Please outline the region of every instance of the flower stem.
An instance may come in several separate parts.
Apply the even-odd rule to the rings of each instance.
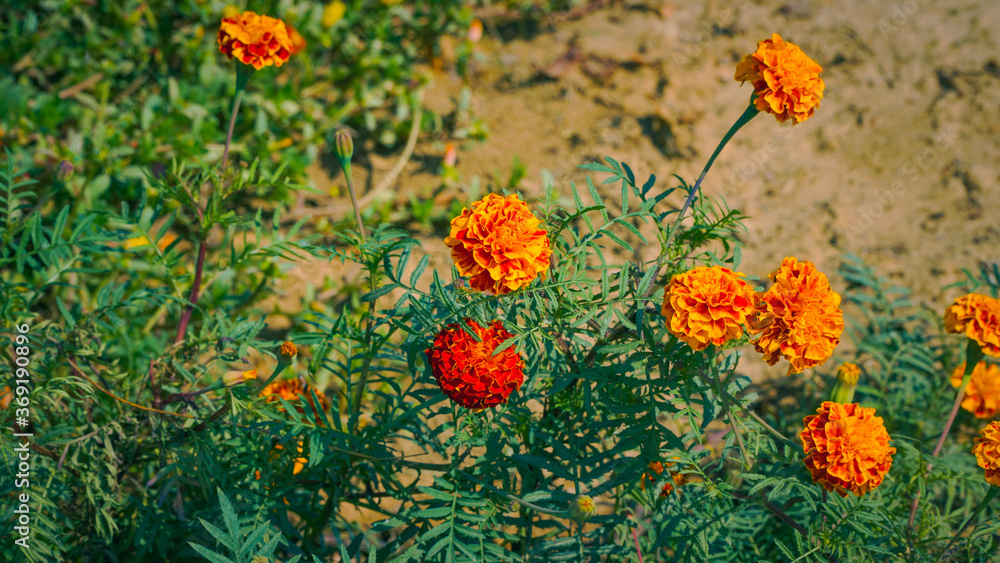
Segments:
[[[974,369],[983,358],[983,353],[978,343],[974,340],[967,339],[965,370],[962,382],[958,390],[951,410],[933,453],[933,457],[937,457],[941,451],[951,427],[955,419]],[[911,506],[908,525],[911,529],[914,524],[916,512],[920,502],[920,492],[915,493]],[[929,473],[932,467],[932,463],[928,463],[925,472]]]
[[[958,539],[971,524],[977,519],[987,506],[1000,491],[1000,487],[991,485],[982,501],[978,505],[974,512],[966,521],[942,551],[938,555],[936,561],[940,561]]]
[[[363,244],[366,244],[366,235],[354,186],[352,177],[350,160],[341,159],[341,165],[345,175],[355,215],[356,220]]]
[[[236,91],[234,98],[232,111],[227,133],[221,167],[224,172],[227,165],[230,146],[238,113],[242,98],[253,71],[251,67],[246,67],[246,65],[239,65],[237,68]]]
[[[729,130],[724,136],[709,159],[694,185],[689,192],[688,196],[679,212],[677,217],[669,232],[665,247],[669,247],[684,216],[699,192],[701,184],[706,175],[723,149],[735,133],[759,113],[755,106],[753,97],[751,99],[750,104]]]
[[[206,251],[207,243],[204,236],[199,241],[198,253],[196,260],[194,280],[192,286],[187,305],[179,321],[175,340],[175,344],[182,342],[185,337],[187,328],[195,306],[200,296],[200,291]]]

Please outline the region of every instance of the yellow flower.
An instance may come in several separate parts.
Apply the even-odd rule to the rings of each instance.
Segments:
[[[228,387],[255,380],[258,378],[258,373],[256,369],[245,371],[230,371],[225,373],[223,377],[224,384]]]
[[[591,518],[596,513],[596,505],[594,501],[591,497],[584,495],[580,495],[568,503],[568,511],[571,518],[578,522],[582,522]]]
[[[1000,410],[1000,366],[982,361],[977,364],[972,373],[969,384],[967,385],[961,405],[966,410],[978,418],[993,418]],[[956,388],[960,387],[964,376],[966,366],[964,362],[954,370],[951,377],[951,385]]]
[[[892,463],[892,455],[896,453],[896,449],[888,445],[890,438],[885,428],[881,417],[875,417],[875,408],[864,408],[855,403],[844,404],[826,401],[817,410],[817,414],[803,418],[804,429],[799,433],[806,454],[805,463],[814,481],[828,490],[846,497],[848,491],[859,497],[881,484]]]
[[[696,351],[704,349],[710,344],[719,345],[742,336],[747,317],[754,312],[754,291],[742,278],[743,274],[718,266],[696,268],[674,276],[665,290],[661,313],[666,319],[668,330],[674,335],[691,346]]]
[[[538,228],[541,223],[531,212],[527,206],[516,194],[505,197],[490,193],[482,200],[475,202],[472,207],[463,209],[462,214],[451,221],[451,233],[444,241],[451,249],[451,254],[460,276],[470,276],[469,283],[475,290],[497,294],[505,294],[529,285],[539,275],[545,278],[551,252],[549,240],[545,231]]]
[[[273,65],[279,67],[285,63],[291,54],[293,46],[286,27],[282,20],[258,14],[251,11],[246,11],[241,14],[223,19],[218,33],[218,43],[220,52],[245,64],[252,66],[257,70]]]
[[[787,376],[824,363],[839,343],[844,327],[843,314],[839,307],[841,298],[831,287],[825,275],[818,271],[813,263],[806,261],[799,262],[793,257],[786,257],[780,268],[768,277],[776,283],[764,293],[758,293],[759,300],[755,317],[750,321],[749,332],[761,335],[754,343],[756,350],[764,355],[765,361],[770,365],[775,365],[782,355],[790,362]]]
[[[984,354],[1000,358],[1000,301],[985,295],[970,293],[955,300],[953,304],[946,308],[944,315],[945,330],[950,333],[964,333],[969,338],[978,342]]]
[[[775,33],[772,38],[758,42],[756,52],[747,55],[737,66],[734,79],[741,82],[749,81],[753,84],[755,96],[754,103],[757,110],[773,114],[780,123],[792,118],[793,124],[801,123],[813,115],[823,96],[824,82],[820,76],[822,69],[818,63],[809,57],[796,45],[785,42]]]
[[[126,250],[132,250],[150,245],[150,239],[144,235],[143,235],[128,239],[124,242],[123,247]],[[178,236],[168,232],[158,241],[157,246],[161,251],[165,250],[168,246],[176,240]]]
[[[321,23],[324,28],[330,28],[342,19],[346,12],[346,6],[343,2],[335,1],[328,4],[324,9]]]
[[[980,431],[983,436],[974,438],[975,445],[973,451],[979,466],[985,469],[985,480],[990,484],[996,486],[1000,486],[1000,421],[993,421]]]

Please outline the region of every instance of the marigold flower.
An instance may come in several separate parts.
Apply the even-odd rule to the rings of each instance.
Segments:
[[[251,11],[246,11],[241,14],[223,19],[218,33],[218,43],[220,52],[245,64],[253,66],[257,70],[273,65],[279,67],[285,63],[291,54],[293,46],[286,27],[282,20],[263,15],[259,15]]]
[[[582,522],[591,518],[596,512],[596,505],[594,501],[591,497],[585,495],[581,495],[568,502],[568,512],[571,518],[578,522]]]
[[[522,385],[524,377],[524,361],[512,346],[494,355],[494,350],[512,335],[496,320],[485,329],[473,320],[465,319],[466,324],[482,341],[477,341],[456,324],[448,324],[435,338],[434,345],[426,351],[433,374],[443,392],[454,401],[465,408],[474,409],[490,408],[507,401],[510,394]]]
[[[969,338],[978,342],[984,354],[1000,358],[1000,300],[981,294],[970,293],[955,300],[953,304],[947,307],[944,314],[945,330],[950,333],[964,333]]]
[[[290,51],[290,55],[295,55],[305,49],[307,45],[307,42],[303,36],[290,24],[285,23],[291,46]]]
[[[826,401],[817,410],[818,414],[806,416],[803,420],[804,428],[799,435],[806,455],[805,464],[812,475],[813,481],[828,490],[846,497],[848,491],[859,497],[880,485],[891,466],[896,449],[888,445],[890,438],[885,428],[881,417],[875,417],[875,408],[864,408],[855,403],[844,404]]]
[[[978,418],[993,418],[1000,410],[1000,366],[982,361],[977,364],[972,373],[969,383],[966,387],[961,406]],[[960,387],[964,376],[966,366],[964,362],[954,370],[951,377],[951,385],[956,388]]]
[[[664,467],[662,463],[658,461],[654,461],[647,464],[648,471],[643,473],[642,477],[640,479],[640,484],[643,490],[645,490],[647,480],[651,481],[655,481],[659,475],[663,473]],[[674,463],[668,463],[668,466],[672,466]]]
[[[718,266],[696,268],[674,276],[665,290],[661,313],[666,319],[668,329],[671,333],[687,343],[696,351],[704,349],[710,344],[719,345],[742,336],[747,317],[754,312],[754,290],[742,278],[743,274]]]
[[[256,369],[244,371],[228,371],[223,376],[223,382],[228,387],[233,386],[255,380],[258,378],[258,373]]]
[[[0,409],[6,409],[10,404],[14,396],[12,391],[9,386],[4,386],[2,390],[0,390]]]
[[[779,269],[768,276],[775,284],[765,292],[757,294],[758,300],[755,316],[750,320],[749,329],[752,334],[761,334],[754,343],[756,350],[764,355],[765,361],[770,365],[776,364],[781,355],[790,362],[787,376],[824,363],[839,343],[844,327],[843,314],[839,307],[841,299],[839,294],[833,291],[825,275],[818,271],[813,263],[806,261],[799,262],[793,257],[786,257]]]
[[[330,28],[343,18],[346,12],[346,6],[343,2],[335,1],[328,4],[324,9],[321,23],[324,28]]]
[[[684,485],[687,480],[685,474],[676,473],[672,475],[671,480],[666,482],[661,489],[660,496],[665,497],[669,496],[677,488],[679,493],[679,487]]]
[[[490,193],[483,199],[474,203],[471,208],[463,209],[462,214],[452,220],[450,236],[446,237],[444,243],[452,249],[451,254],[460,275],[470,277],[469,283],[475,290],[500,294],[505,294],[526,286],[540,275],[544,278],[549,267],[551,250],[547,233],[538,227],[541,221],[534,216],[524,202],[516,194],[505,197]]]
[[[823,69],[816,61],[808,57],[798,46],[784,41],[775,33],[772,38],[758,42],[756,51],[747,55],[737,66],[734,79],[741,82],[750,81],[754,87],[754,103],[757,110],[773,114],[780,123],[792,118],[793,124],[801,123],[813,115],[823,96],[824,82],[820,75]]]
[[[279,402],[279,397],[292,404],[301,403],[295,408],[300,414],[305,412],[302,402],[307,402],[319,414],[330,408],[329,402],[325,396],[311,385],[299,379],[287,379],[273,382],[265,387],[259,395],[266,398],[268,403]],[[318,408],[313,402],[311,394],[315,394],[319,402]],[[284,407],[279,405],[278,409],[285,413]]]
[[[1000,421],[993,421],[980,431],[982,436],[974,438],[975,445],[973,451],[979,466],[985,469],[985,480],[990,484],[996,486],[1000,486]]]
[[[297,347],[294,343],[289,341],[285,341],[281,346],[279,352],[280,356],[284,359],[288,361],[292,359],[297,355],[298,351]]]

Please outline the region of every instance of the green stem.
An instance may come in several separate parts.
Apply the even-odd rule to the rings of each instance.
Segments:
[[[224,151],[222,161],[222,171],[226,169],[231,142],[238,113],[242,98],[248,83],[253,72],[253,68],[245,65],[237,65],[236,89],[231,116],[228,128]]]
[[[991,485],[982,501],[978,505],[974,512],[966,521],[942,551],[938,555],[936,561],[940,561],[943,556],[948,552],[951,547],[971,524],[977,520],[986,507],[1000,491],[1000,487]]]
[[[735,133],[759,113],[755,106],[753,97],[751,99],[750,104],[725,135],[720,142],[706,164],[699,177],[690,191],[676,219],[669,232],[666,242],[664,246],[669,247],[675,235],[680,223],[684,217],[698,193],[702,182],[712,165],[723,149]]]
[[[363,245],[366,242],[366,235],[353,183],[351,168],[351,164],[349,159],[341,159],[340,163],[345,175],[357,223],[361,236]]]

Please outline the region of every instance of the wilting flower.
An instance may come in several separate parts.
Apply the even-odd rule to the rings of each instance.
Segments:
[[[300,403],[295,409],[301,413],[305,412],[302,402],[307,402],[319,414],[330,408],[329,402],[324,395],[309,384],[299,379],[287,379],[273,382],[265,387],[259,395],[266,398],[267,402],[279,402],[278,397],[293,405]],[[314,393],[319,403],[318,408],[311,398]],[[279,405],[278,410],[285,411],[284,407]]]
[[[719,266],[696,268],[674,276],[665,290],[661,311],[671,333],[687,343],[696,351],[704,349],[710,344],[719,345],[742,336],[747,317],[754,312],[754,292],[750,285],[741,279],[744,275]]]
[[[814,481],[828,490],[846,497],[848,491],[860,496],[870,491],[879,485],[890,468],[896,449],[888,445],[890,438],[885,428],[881,417],[875,417],[875,408],[864,408],[855,403],[844,404],[826,401],[817,410],[818,414],[806,416],[803,420],[804,428],[799,435],[806,455],[805,463]]]
[[[1000,410],[1000,366],[983,361],[978,363],[973,370],[969,383],[966,387],[961,406],[978,418],[993,418]],[[966,365],[964,363],[955,369],[951,377],[951,384],[956,388],[960,387],[964,377]]]
[[[321,23],[324,28],[330,28],[343,18],[346,12],[346,6],[343,2],[335,1],[330,3],[324,8]]]
[[[218,33],[218,44],[221,52],[231,58],[235,58],[245,64],[253,66],[257,70],[273,65],[279,67],[285,63],[291,54],[293,46],[286,27],[282,20],[258,14],[251,11],[246,11],[241,14],[223,19]]]
[[[568,512],[571,518],[578,522],[583,522],[591,518],[596,513],[596,505],[594,501],[591,497],[585,495],[581,495],[568,502]]]
[[[506,402],[510,394],[522,385],[524,377],[524,361],[512,346],[494,355],[494,350],[512,335],[496,320],[485,329],[473,320],[466,319],[466,324],[482,341],[477,341],[456,324],[448,324],[436,337],[433,346],[426,351],[433,374],[443,392],[454,401],[465,408],[474,409],[488,408]]]
[[[755,52],[747,55],[737,66],[734,79],[741,82],[750,81],[754,87],[756,110],[771,113],[782,123],[791,117],[794,125],[811,117],[823,98],[824,82],[820,76],[822,69],[818,63],[806,55],[798,46],[783,41],[778,34],[773,34],[771,39],[759,41]]]
[[[446,237],[444,243],[452,249],[451,254],[460,275],[470,277],[470,284],[475,290],[499,294],[505,294],[526,286],[540,275],[544,278],[549,262],[551,251],[547,233],[537,227],[542,223],[531,212],[527,206],[516,194],[505,197],[490,193],[483,199],[474,203],[471,208],[463,209],[462,214],[452,220],[450,236]]]
[[[255,380],[258,378],[258,373],[256,369],[244,371],[228,371],[223,376],[223,381],[226,386],[229,387]]]
[[[975,445],[973,451],[979,466],[985,469],[985,480],[990,484],[996,486],[1000,486],[1000,421],[993,421],[980,431],[982,436],[974,438]]]
[[[307,42],[303,36],[290,24],[285,23],[291,46],[290,51],[290,55],[294,55],[304,50],[307,46]]]
[[[1000,300],[981,294],[970,293],[955,300],[953,304],[947,307],[944,314],[944,321],[946,332],[964,334],[969,338],[978,342],[984,354],[1000,358]]]
[[[750,333],[761,335],[754,343],[756,350],[764,355],[764,359],[770,365],[774,365],[782,355],[791,363],[786,374],[790,375],[824,363],[839,343],[844,327],[843,314],[839,307],[841,298],[831,287],[825,275],[818,271],[813,263],[806,261],[799,262],[793,257],[786,257],[780,268],[769,276],[775,284],[765,292],[756,294],[759,300],[755,317],[749,322]]]

